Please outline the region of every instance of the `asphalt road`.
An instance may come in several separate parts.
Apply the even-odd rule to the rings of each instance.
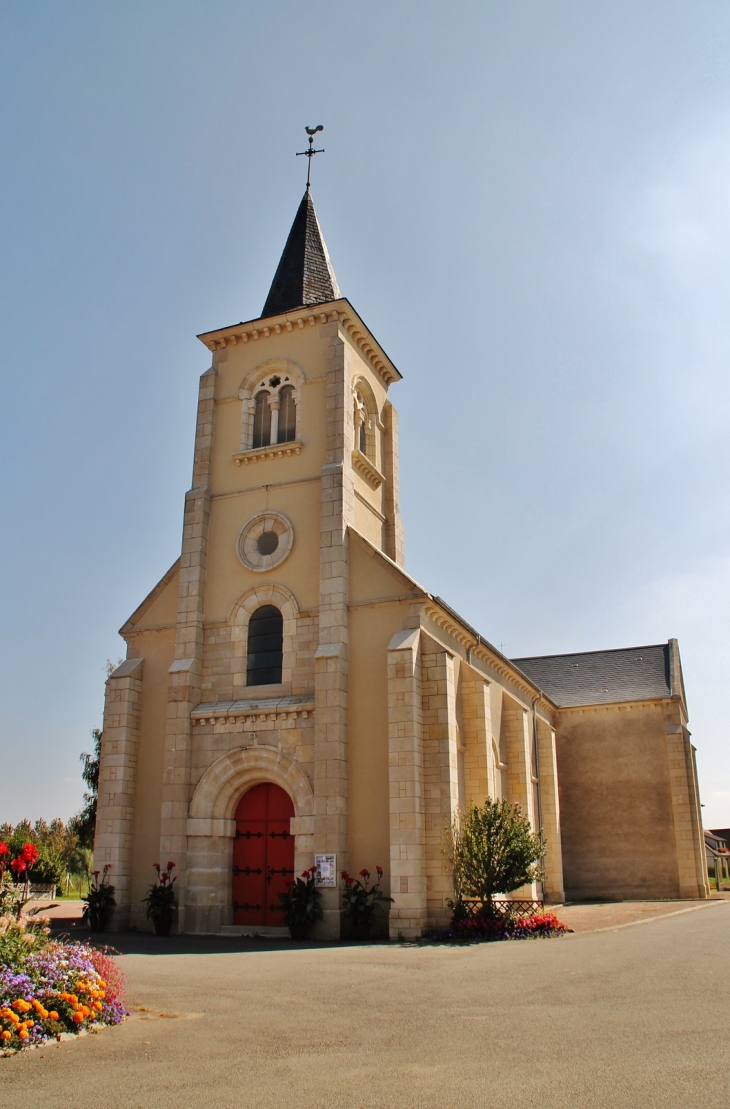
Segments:
[[[730,1073],[727,1037],[730,983],[730,905],[724,901],[688,913],[614,931],[580,934],[559,939],[457,947],[401,945],[283,948],[250,942],[243,951],[234,942],[173,940],[166,949],[179,954],[126,954],[121,961],[128,976],[132,1017],[119,1028],[0,1061],[0,1107],[103,1107],[107,1109],[170,1109],[190,1106],[223,1109],[431,1109],[532,1109],[613,1107],[729,1109]],[[153,938],[135,943],[138,950],[160,951]]]

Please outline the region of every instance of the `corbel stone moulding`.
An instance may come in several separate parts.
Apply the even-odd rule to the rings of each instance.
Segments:
[[[258,702],[249,702],[243,701],[201,705],[191,713],[191,722],[200,726],[222,724],[238,721],[249,721],[252,726],[258,721],[287,717],[294,721],[298,719],[307,720],[313,713],[315,705],[314,697],[291,697],[293,698],[263,699]]]
[[[198,336],[212,353],[240,343],[254,342],[307,326],[311,327],[329,322],[339,322],[348,337],[360,351],[387,388],[400,379],[400,373],[383,360],[359,320],[354,320],[343,309],[318,310],[315,306],[288,313],[284,319],[272,318],[274,322],[256,321],[250,324],[239,324],[219,331]]]
[[[458,625],[439,608],[432,603],[427,603],[424,607],[424,613],[465,648],[490,665],[492,669],[511,682],[515,688],[530,698],[531,701],[535,699],[536,688],[521,680],[520,675],[510,668],[496,655],[489,651],[484,642],[473,643],[474,636]],[[541,695],[537,699],[537,705],[552,715],[557,707]]]
[[[274,444],[268,446],[235,453],[232,456],[237,466],[247,465],[275,458],[289,457],[299,455],[303,447],[303,443],[299,439],[288,443]]]
[[[357,448],[352,451],[352,464],[355,469],[366,481],[373,489],[379,488],[385,480],[384,476],[380,472],[374,464]]]
[[[334,310],[328,314],[324,312],[318,312],[314,313],[310,310],[306,315],[298,316],[268,325],[253,326],[250,330],[246,329],[233,331],[214,339],[209,340],[206,344],[211,351],[223,349],[227,346],[235,346],[238,342],[245,343],[280,334],[284,331],[291,332],[296,324],[300,330],[307,324],[313,326],[339,320],[342,314]]]

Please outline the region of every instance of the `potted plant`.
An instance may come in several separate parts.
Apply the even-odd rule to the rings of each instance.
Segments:
[[[174,887],[176,880],[171,874],[176,865],[173,861],[168,861],[166,870],[162,872],[159,863],[153,864],[157,874],[157,878],[149,888],[147,896],[142,902],[147,904],[147,919],[152,920],[156,935],[169,936],[177,911]]]
[[[340,872],[344,884],[343,895],[345,919],[349,921],[353,937],[357,939],[369,939],[373,918],[376,912],[382,910],[384,904],[392,902],[393,898],[388,897],[383,894],[380,887],[384,869],[377,865],[377,881],[370,886],[370,872],[366,869],[360,870],[358,878],[351,877],[347,871]]]
[[[323,919],[323,911],[320,903],[321,893],[315,884],[317,868],[313,866],[290,884],[286,892],[279,894],[280,905],[284,912],[284,919],[293,940],[300,941],[308,939],[314,923]]]
[[[115,888],[109,881],[110,864],[104,864],[101,880],[99,880],[100,871],[96,870],[93,873],[93,879],[87,895],[84,899],[85,906],[82,919],[87,922],[92,932],[102,932],[106,929],[112,910],[116,904],[114,896]]]

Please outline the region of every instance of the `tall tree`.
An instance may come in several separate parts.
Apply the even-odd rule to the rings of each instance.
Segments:
[[[91,734],[94,742],[93,753],[83,752],[79,758],[83,764],[82,777],[88,789],[84,794],[83,805],[73,821],[80,845],[93,850],[96,819],[100,758],[102,733],[100,729],[93,729]]]

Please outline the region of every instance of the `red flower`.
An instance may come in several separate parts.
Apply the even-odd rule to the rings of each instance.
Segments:
[[[341,872],[341,877],[344,881],[348,887],[354,881],[346,870]]]
[[[25,871],[27,864],[25,860],[20,856],[15,859],[11,860],[10,867],[17,875]]]
[[[37,861],[39,853],[37,849],[33,843],[27,841],[22,850],[21,857],[31,866]]]
[[[100,871],[98,870],[94,870],[93,873],[94,877],[97,878],[99,877]]]
[[[103,868],[103,872],[105,876],[112,868],[111,864],[105,864]]]
[[[0,857],[6,856],[10,854],[10,850],[6,842],[0,842]]]
[[[382,878],[384,871],[383,873],[383,868],[379,866],[376,866],[376,870],[379,877],[380,878]]]
[[[166,884],[168,880],[169,876],[167,872],[166,871],[161,873],[161,884]]]
[[[363,868],[359,873],[359,877],[366,879],[366,880],[369,879],[370,873],[367,869]]]
[[[175,867],[176,865],[174,861],[168,861],[167,864],[167,870],[168,872],[172,871]]]
[[[152,864],[154,869],[159,873],[161,868],[159,863],[154,863],[156,864]]]

